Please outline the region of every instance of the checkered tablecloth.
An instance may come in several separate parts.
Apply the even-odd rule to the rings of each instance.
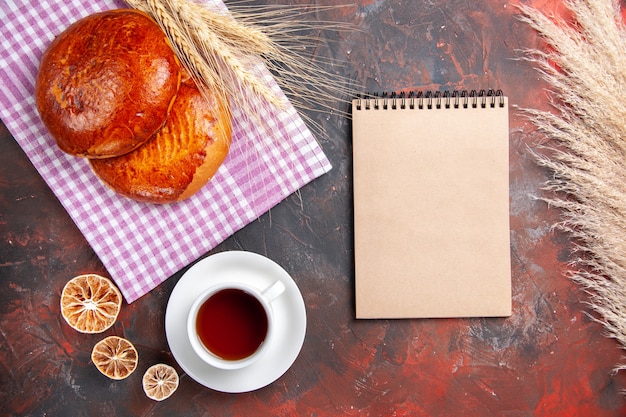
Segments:
[[[293,107],[281,112],[273,110],[258,116],[276,122],[269,136],[234,109],[234,134],[229,156],[211,182],[189,200],[169,205],[153,205],[134,202],[110,191],[92,172],[86,160],[70,156],[60,151],[40,120],[35,106],[34,83],[41,55],[53,38],[74,21],[94,12],[127,6],[120,0],[3,0],[0,6],[0,26],[3,35],[0,41],[0,117],[86,238],[129,303],[140,297],[217,245],[307,183],[330,170],[331,166],[318,144]],[[268,84],[280,92],[269,73],[265,71]],[[224,7],[220,0],[211,0],[214,5]]]

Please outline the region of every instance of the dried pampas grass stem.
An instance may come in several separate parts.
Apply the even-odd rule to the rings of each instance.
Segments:
[[[541,146],[536,153],[538,163],[550,169],[555,177],[545,185],[549,195],[542,199],[563,210],[563,221],[557,225],[574,237],[577,255],[568,274],[589,294],[592,317],[603,324],[609,336],[615,338],[626,350],[626,105],[624,101],[626,85],[626,31],[620,14],[620,2],[615,0],[570,0],[565,3],[573,14],[572,22],[549,17],[532,8],[522,5],[522,20],[538,31],[548,44],[549,51],[527,50],[525,57],[535,64],[551,87],[554,113],[530,109],[525,110],[531,119],[554,143],[552,147]],[[626,365],[618,365],[616,369],[626,369]]]

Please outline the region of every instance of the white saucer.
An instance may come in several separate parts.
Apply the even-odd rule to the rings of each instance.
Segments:
[[[181,367],[192,379],[209,388],[222,392],[237,393],[252,391],[263,387],[275,381],[285,373],[297,358],[303,344],[306,331],[306,311],[302,296],[296,284],[286,271],[272,260],[251,252],[237,251],[228,251],[212,255],[193,265],[181,278],[173,290],[168,302],[165,317],[165,327],[167,339],[173,356]],[[262,357],[246,368],[234,370],[225,370],[212,367],[201,360],[194,351],[187,336],[186,323],[190,308],[197,296],[216,282],[235,281],[252,283],[261,288],[266,287],[279,279],[285,284],[286,290],[273,304],[276,322],[274,343]]]

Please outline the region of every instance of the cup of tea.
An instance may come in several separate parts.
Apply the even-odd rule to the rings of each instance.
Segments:
[[[191,345],[198,356],[208,364],[221,369],[239,369],[250,365],[260,358],[272,343],[275,319],[272,304],[285,292],[285,286],[282,281],[277,281],[263,289],[247,283],[226,282],[214,285],[201,293],[192,305],[188,316],[187,331]]]

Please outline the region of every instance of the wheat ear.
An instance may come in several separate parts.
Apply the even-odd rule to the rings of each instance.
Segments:
[[[129,5],[152,16],[162,28],[167,35],[182,64],[197,82],[201,91],[206,88],[214,92],[218,91],[234,100],[241,108],[247,106],[250,101],[241,89],[246,88],[254,95],[279,108],[283,108],[285,104],[284,99],[273,91],[249,69],[253,67],[254,58],[241,53],[241,49],[228,43],[234,31],[238,33],[236,37],[241,45],[242,40],[248,39],[248,51],[254,50],[258,46],[259,32],[252,30],[246,31],[229,16],[215,12],[205,6],[185,0],[126,0]],[[216,28],[220,28],[220,32],[216,32]]]

